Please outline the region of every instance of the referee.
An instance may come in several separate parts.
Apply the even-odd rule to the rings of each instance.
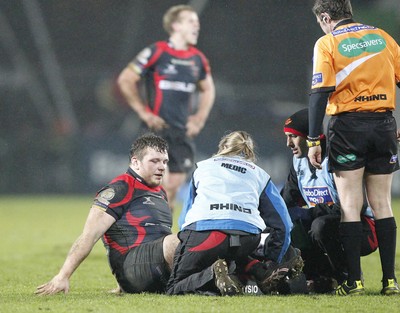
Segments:
[[[314,48],[312,85],[309,106],[309,115],[308,156],[312,165],[321,169],[321,151],[319,132],[325,113],[331,116],[328,127],[328,140],[329,170],[333,172],[341,204],[342,214],[339,232],[345,253],[348,270],[348,279],[334,291],[336,295],[361,294],[365,292],[360,267],[360,252],[362,233],[362,226],[360,219],[364,190],[375,217],[376,229],[383,275],[381,295],[400,295],[400,291],[395,273],[396,225],[391,206],[391,189],[393,172],[399,169],[397,140],[400,136],[392,112],[395,108],[395,85],[400,86],[400,48],[393,38],[384,31],[376,27],[358,23],[353,20],[352,8],[349,0],[316,0],[312,9],[321,28],[326,35],[317,40]]]

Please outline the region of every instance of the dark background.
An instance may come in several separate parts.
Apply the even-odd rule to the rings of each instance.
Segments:
[[[259,164],[269,172],[277,185],[282,184],[287,174],[291,158],[282,129],[285,119],[296,110],[307,106],[311,75],[311,60],[314,43],[323,34],[311,11],[313,0],[197,0],[193,1],[145,0],[1,0],[0,8],[0,193],[93,193],[110,179],[127,168],[129,146],[136,135],[138,120],[135,114],[122,100],[115,85],[115,79],[128,62],[145,46],[168,37],[162,28],[162,16],[170,6],[178,4],[191,4],[199,11],[201,30],[198,47],[209,58],[216,87],[216,101],[205,128],[197,138],[198,160],[209,156],[216,151],[220,137],[228,131],[240,129],[250,132],[258,145]],[[400,7],[397,0],[352,0],[355,20],[383,28],[399,42],[400,36]],[[400,182],[396,172],[393,189],[395,194],[399,194]]]

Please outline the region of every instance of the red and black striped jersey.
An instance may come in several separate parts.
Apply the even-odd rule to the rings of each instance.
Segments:
[[[129,168],[127,172],[117,177],[99,191],[94,201],[94,206],[103,210],[115,218],[116,222],[107,230],[102,239],[108,251],[108,255],[111,266],[114,272],[116,267],[122,263],[126,254],[129,250],[147,242],[151,242],[166,235],[171,234],[172,220],[172,215],[167,201],[167,197],[165,191],[161,186],[155,187],[150,187],[145,184],[139,175]]]
[[[209,62],[201,51],[191,45],[188,50],[177,50],[173,48],[171,43],[166,41],[159,41],[143,49],[129,65],[136,73],[145,78],[147,98],[147,109],[164,119],[169,126],[180,129],[185,129],[188,115],[192,114],[195,104],[193,95],[197,89],[197,82],[205,79],[210,70]]]

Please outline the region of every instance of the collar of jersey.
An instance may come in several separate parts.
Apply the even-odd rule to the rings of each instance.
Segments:
[[[336,24],[334,28],[333,27],[333,31],[337,29],[338,27],[348,24],[355,23],[355,21],[354,20],[350,18],[351,19],[345,19]]]

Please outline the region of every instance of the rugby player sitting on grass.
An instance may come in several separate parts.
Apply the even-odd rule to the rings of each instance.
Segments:
[[[110,267],[120,287],[124,292],[131,293],[149,292],[163,293],[170,274],[170,270],[173,262],[173,255],[178,242],[176,235],[171,233],[172,219],[171,212],[164,189],[160,186],[168,164],[168,146],[165,140],[152,134],[146,134],[136,140],[130,150],[130,163],[127,172],[115,178],[98,192],[89,213],[82,233],[72,246],[63,265],[58,274],[45,284],[38,286],[35,293],[39,295],[47,295],[69,291],[70,277],[90,253],[96,243],[101,237],[107,250]]]

